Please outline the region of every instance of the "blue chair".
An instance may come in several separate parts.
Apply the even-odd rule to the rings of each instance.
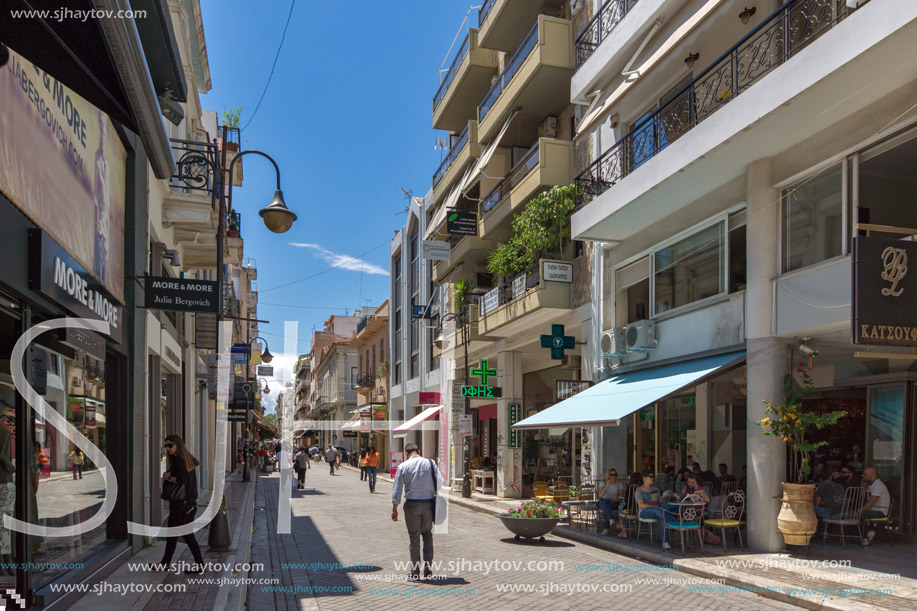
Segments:
[[[702,552],[703,552],[703,545],[702,526],[701,522],[704,512],[705,502],[697,495],[690,495],[681,502],[691,504],[683,504],[678,506],[676,511],[664,510],[666,529],[672,531],[678,531],[683,555],[685,555],[685,533],[691,531],[696,531]]]

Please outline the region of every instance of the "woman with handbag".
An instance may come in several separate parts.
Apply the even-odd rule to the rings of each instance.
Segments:
[[[166,437],[164,445],[167,453],[167,462],[168,470],[162,476],[164,481],[161,498],[169,502],[169,514],[167,523],[169,527],[184,525],[194,521],[198,493],[195,469],[200,463],[187,449],[181,437],[173,434]],[[193,533],[181,536],[191,551],[197,566],[185,572],[202,575],[204,562],[200,547]],[[167,537],[163,559],[158,567],[167,571],[177,544],[177,537]]]

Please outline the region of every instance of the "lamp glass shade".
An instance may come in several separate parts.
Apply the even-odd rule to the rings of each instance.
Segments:
[[[284,202],[282,190],[277,189],[271,203],[266,207],[260,210],[259,214],[262,218],[267,228],[274,233],[284,233],[290,229],[293,223],[297,218],[296,214],[289,210]]]
[[[265,386],[262,391],[265,394],[270,394],[270,387],[266,385]]]
[[[434,340],[434,344],[436,348],[441,349],[442,349],[444,341],[445,341],[444,334],[441,330],[437,336]]]
[[[273,356],[265,346],[265,349],[261,356],[261,360],[265,363],[271,363],[273,359]]]

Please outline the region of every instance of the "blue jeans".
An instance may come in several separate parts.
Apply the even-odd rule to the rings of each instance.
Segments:
[[[604,516],[603,529],[609,529],[611,521],[617,521],[617,512],[613,507],[613,503],[609,499],[603,498],[598,500],[598,506],[602,511]]]
[[[639,517],[646,519],[654,519],[658,525],[660,536],[666,544],[669,542],[669,535],[668,531],[665,527],[665,515],[663,509],[659,507],[647,507],[639,511]]]
[[[861,525],[864,533],[869,529],[871,525],[862,523],[862,520],[868,519],[883,518],[887,516],[880,511],[871,509],[860,514]]]
[[[369,486],[370,492],[374,492],[376,484],[377,472],[377,467],[373,466],[366,466],[365,469],[367,474],[367,478],[369,482]]]

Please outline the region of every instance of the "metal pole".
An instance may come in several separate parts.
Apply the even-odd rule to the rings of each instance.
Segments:
[[[226,212],[226,193],[223,168],[225,167],[226,157],[227,128],[224,124],[222,128],[222,145],[216,175],[216,185],[219,189],[218,206],[219,210],[218,219],[218,227],[216,237],[217,254],[216,269],[219,305],[216,317],[217,329],[217,353],[221,348],[222,323],[224,303],[223,284],[224,249],[224,240],[226,228],[225,220]],[[233,423],[229,431],[233,431],[235,427]],[[234,435],[230,441],[234,443]],[[234,447],[231,442],[230,447]],[[233,452],[233,461],[235,456]]]
[[[465,437],[464,442],[465,447],[464,466],[465,473],[463,478],[462,493],[462,497],[469,498],[472,496],[472,489],[470,477],[470,435]],[[464,384],[467,388],[469,382],[467,330],[463,316],[458,319],[462,324],[462,337],[464,352]],[[470,400],[467,394],[464,398],[464,414],[468,417],[470,410]]]

